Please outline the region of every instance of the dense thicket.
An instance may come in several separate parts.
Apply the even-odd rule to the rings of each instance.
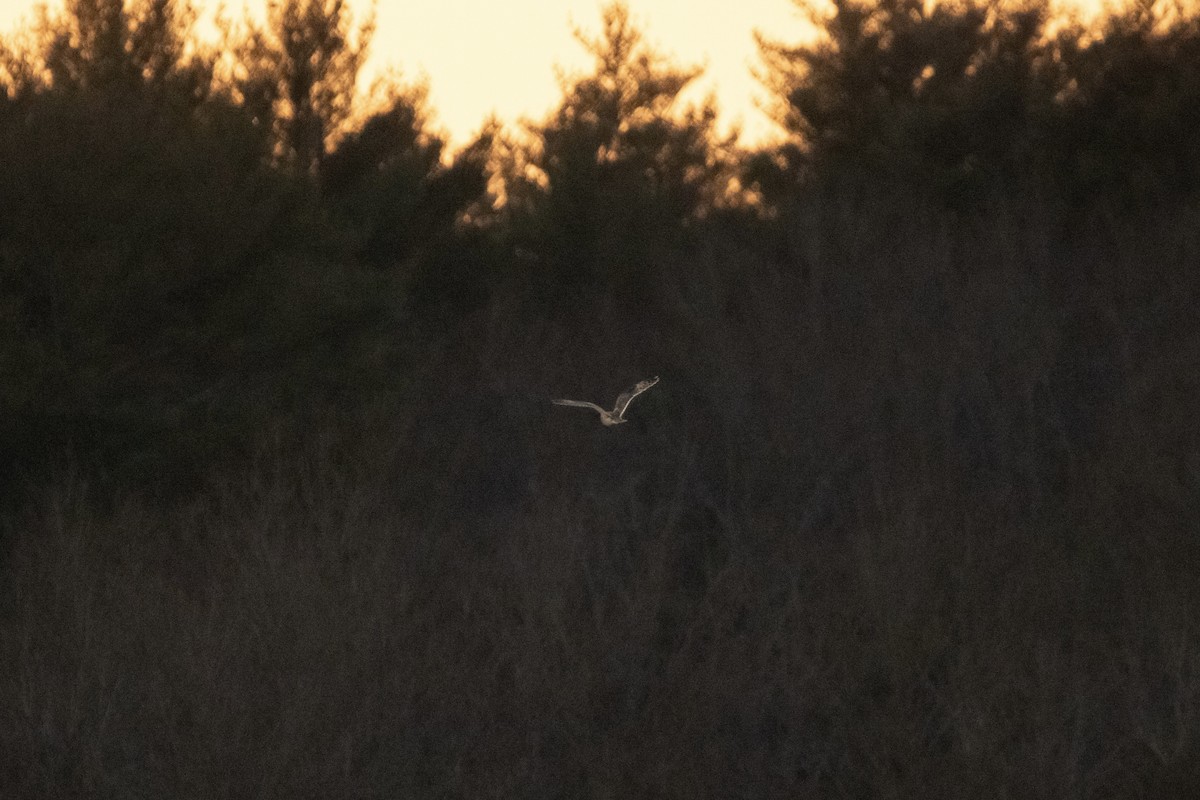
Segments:
[[[342,0],[279,0],[263,22],[204,47],[190,33],[195,11],[183,0],[72,0],[0,51],[0,571],[0,794],[13,797],[127,795],[1183,798],[1200,789],[1200,314],[1200,11],[1186,3],[1140,2],[1088,25],[1056,19],[1043,4],[839,0],[807,8],[820,32],[811,43],[761,41],[761,72],[785,141],[748,152],[716,134],[714,104],[679,100],[698,73],[655,54],[622,4],[604,7],[598,35],[578,33],[595,66],[564,78],[559,106],[516,131],[492,123],[455,155],[432,127],[421,87],[383,87],[370,100],[352,91],[371,37]],[[622,385],[661,374],[618,429],[547,401],[560,395],[609,401]]]
[[[793,145],[775,165],[788,176],[765,180],[769,188],[812,175],[884,175],[934,190],[944,197],[970,199],[995,191],[1024,197],[1029,192],[1087,208],[1116,203],[1122,211],[1194,199],[1197,188],[1197,98],[1200,91],[1200,20],[1194,6],[1146,0],[1087,25],[1055,18],[1045,3],[926,3],[921,0],[833,0],[828,6],[802,4],[823,33],[814,42],[796,46],[759,39],[765,62],[763,78],[777,95],[776,118],[793,136]]]
[[[138,481],[164,468],[186,474],[241,443],[266,421],[312,403],[324,405],[365,385],[389,384],[388,343],[397,337],[401,288],[429,242],[439,241],[485,189],[482,156],[470,148],[453,163],[443,159],[444,142],[428,130],[421,92],[398,88],[353,117],[357,74],[371,29],[356,33],[342,2],[289,3],[273,6],[265,27],[215,49],[188,46],[192,7],[174,0],[74,0],[34,29],[31,46],[5,52],[6,91],[0,109],[0,207],[5,379],[0,400],[5,468],[67,451]]]

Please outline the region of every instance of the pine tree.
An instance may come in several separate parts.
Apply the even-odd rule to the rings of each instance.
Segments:
[[[545,122],[531,127],[532,141],[511,147],[506,168],[505,203],[520,248],[535,258],[542,275],[564,285],[620,286],[628,290],[647,279],[657,249],[666,246],[685,228],[708,211],[722,192],[714,126],[717,112],[712,101],[680,110],[680,95],[700,74],[700,70],[678,68],[652,50],[632,21],[627,6],[616,2],[602,9],[602,33],[594,39],[577,30],[576,37],[594,59],[593,73],[561,77],[564,100]]]
[[[241,82],[247,95],[264,97],[273,107],[280,157],[304,173],[316,174],[331,144],[352,114],[359,72],[365,61],[375,25],[371,19],[356,27],[346,0],[274,0],[269,5],[266,27],[253,27],[239,57],[246,73]]]

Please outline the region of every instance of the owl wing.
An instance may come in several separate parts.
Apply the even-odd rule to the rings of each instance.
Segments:
[[[585,401],[580,401],[564,399],[555,399],[551,402],[556,405],[586,408],[591,409],[601,414],[606,413],[605,410],[593,403]]]
[[[613,412],[617,417],[622,417],[633,399],[653,386],[660,380],[657,376],[651,379],[641,381],[627,391],[618,396]]]

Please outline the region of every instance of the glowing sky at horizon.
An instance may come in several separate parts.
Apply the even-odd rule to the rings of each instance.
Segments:
[[[448,131],[453,142],[463,145],[493,112],[507,123],[544,117],[561,98],[555,66],[571,71],[590,68],[589,58],[571,34],[575,26],[592,35],[599,31],[601,0],[379,0],[375,5],[377,27],[366,72],[368,76],[394,67],[405,81],[427,78],[435,125]],[[656,50],[682,66],[705,66],[705,71],[684,97],[694,101],[715,93],[724,129],[740,123],[745,143],[755,143],[778,134],[776,127],[758,107],[768,95],[750,72],[759,63],[753,32],[757,30],[773,40],[797,43],[809,32],[809,27],[791,0],[628,0],[634,22]],[[0,0],[0,33],[12,32],[22,18],[31,19],[38,0]],[[367,0],[349,0],[357,20],[365,17],[372,5]],[[227,17],[242,17],[242,0],[227,0]],[[197,0],[196,7],[209,14],[219,6],[217,0]],[[249,8],[260,15],[264,0],[249,0]],[[50,8],[59,8],[62,0],[52,0]],[[1072,0],[1087,4],[1098,0]]]

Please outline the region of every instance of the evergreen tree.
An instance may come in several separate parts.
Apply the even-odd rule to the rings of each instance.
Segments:
[[[426,280],[460,261],[438,253],[462,253],[456,224],[485,191],[486,136],[449,161],[441,138],[430,131],[422,91],[392,87],[374,113],[355,112],[355,80],[370,27],[353,36],[344,5],[291,2],[272,8],[268,28],[239,43],[228,34],[225,55],[192,42],[192,6],[167,0],[72,0],[61,14],[47,15],[22,47],[16,41],[0,54],[0,301],[0,454],[59,453],[65,446],[129,475],[168,474],[226,453],[271,419],[352,398],[363,385],[394,384],[396,371],[380,367],[392,343],[403,291]],[[227,75],[213,67],[222,59],[233,68]]]
[[[1196,197],[1200,189],[1200,5],[1144,0],[1127,5],[1104,18],[1093,35],[1078,25],[1062,29],[1055,39],[1056,57],[1068,89],[1061,94],[1052,152],[1047,167],[1076,205],[1103,201],[1124,209]]]
[[[199,48],[189,48],[190,34],[197,15],[191,0],[67,0],[61,12],[52,13],[44,9],[32,34],[32,45],[23,51],[25,67],[18,70],[12,85],[16,91],[50,87],[61,93],[89,93],[92,97],[109,96],[128,103],[131,95],[155,95],[158,101],[181,100],[193,107],[206,97],[212,82],[213,56]]]
[[[656,258],[687,226],[705,214],[722,194],[720,162],[714,142],[715,107],[711,101],[680,110],[679,95],[701,72],[674,66],[647,46],[624,4],[615,2],[602,9],[602,33],[594,39],[576,30],[576,37],[596,61],[593,73],[563,77],[564,100],[547,121],[531,127],[533,141],[511,147],[505,172],[505,203],[519,248],[530,256],[543,278],[565,286],[603,286],[637,295],[644,287]]]
[[[1025,166],[1037,143],[1033,128],[1059,87],[1048,83],[1042,43],[1047,10],[1044,3],[1012,8],[995,2],[927,3],[922,0],[833,0],[828,14],[807,0],[795,0],[821,31],[815,42],[793,46],[758,38],[765,67],[759,76],[775,96],[774,115],[804,153],[802,160],[794,149],[779,154],[775,164],[794,171],[803,163],[822,173],[856,173],[923,182],[938,190],[975,190],[1010,180]],[[771,164],[760,159],[758,181],[771,192],[779,183],[760,173]]]
[[[331,143],[352,114],[357,82],[375,28],[371,19],[356,28],[346,0],[271,0],[266,27],[253,27],[239,56],[246,73],[241,82],[246,95],[260,97],[273,106],[280,155],[303,172],[317,173]]]
[[[390,85],[382,89],[381,108],[347,131],[324,160],[320,177],[323,196],[351,233],[355,255],[369,265],[385,267],[404,263],[418,250],[448,233],[465,209],[479,200],[487,188],[486,161],[492,135],[486,133],[448,163],[444,163],[445,141],[430,130],[424,87],[408,88]]]
[[[748,178],[772,203],[788,197],[806,177],[888,180],[926,188],[952,200],[1020,189],[1063,196],[1076,208],[1118,202],[1124,207],[1192,196],[1200,186],[1200,149],[1195,132],[1200,121],[1200,17],[1194,4],[1145,0],[1111,12],[1089,26],[1069,21],[1050,35],[1045,3],[1015,4],[975,1],[926,3],[922,0],[834,0],[827,15],[807,0],[796,0],[821,30],[815,42],[793,46],[759,39],[765,66],[760,76],[775,95],[774,116],[792,137],[787,146],[753,159]]]
[[[71,0],[60,14],[45,14],[22,49],[12,48],[6,56],[7,100],[0,109],[0,326],[3,330],[0,447],[8,455],[50,453],[70,443],[80,456],[97,456],[112,467],[197,456],[223,437],[201,436],[184,421],[213,413],[229,398],[231,370],[265,371],[265,365],[238,358],[238,351],[278,352],[305,327],[300,321],[317,302],[312,295],[270,308],[284,279],[278,264],[312,243],[311,227],[286,217],[288,183],[265,170],[269,144],[213,76],[215,55],[191,44],[192,6],[167,0]],[[292,272],[289,287],[313,287]]]

